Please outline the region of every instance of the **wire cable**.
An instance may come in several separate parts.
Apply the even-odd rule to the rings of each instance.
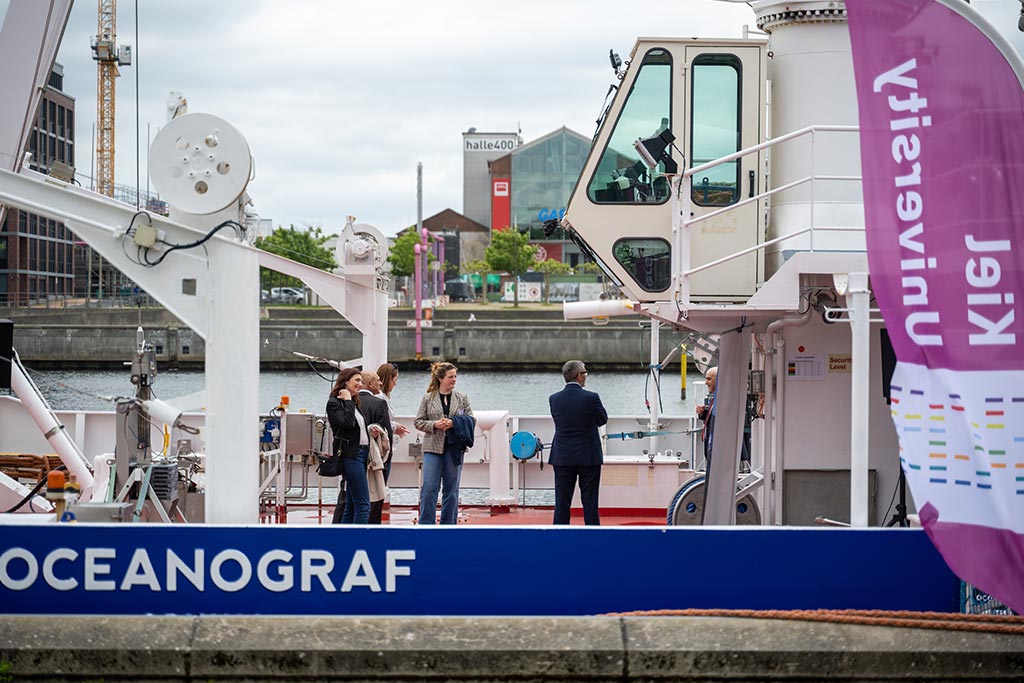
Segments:
[[[47,473],[45,473],[29,493],[20,501],[12,507],[4,511],[3,514],[7,514],[15,512],[27,503],[29,503],[31,508],[31,501],[40,491],[47,482]],[[62,464],[50,471],[57,471],[66,470],[66,466]]]
[[[218,232],[226,227],[233,227],[237,231],[245,229],[234,220],[228,220],[219,224],[210,230],[206,235],[199,239],[189,243],[181,244],[173,244],[163,240],[157,240],[157,243],[164,245],[168,247],[156,260],[150,260],[149,255],[149,249],[143,254],[143,258],[147,267],[154,267],[162,263],[167,256],[175,251],[189,249],[204,245],[209,240]]]
[[[312,360],[307,359],[307,363],[312,371],[316,374],[321,378],[329,382],[334,382],[334,379],[326,376],[321,373],[315,366]]]
[[[890,510],[891,512],[899,487],[899,480],[894,488],[892,496],[890,502],[887,507],[886,511],[883,516],[882,520],[882,524],[885,525],[888,521]]]

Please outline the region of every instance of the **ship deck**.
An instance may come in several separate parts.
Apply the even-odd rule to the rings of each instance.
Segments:
[[[549,506],[529,507],[494,508],[487,506],[460,506],[458,524],[468,526],[546,526],[552,524],[553,508]],[[260,523],[267,524],[308,525],[331,525],[334,505],[299,504],[288,506],[282,517],[274,511],[261,512]],[[666,514],[664,510],[620,509],[601,509],[601,521],[603,526],[665,526]],[[417,522],[417,509],[413,506],[392,506],[384,508],[383,524],[393,526],[414,526]],[[583,525],[582,510],[572,509],[570,525]]]

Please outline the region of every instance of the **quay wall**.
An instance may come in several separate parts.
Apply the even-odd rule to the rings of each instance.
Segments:
[[[545,618],[158,617],[8,616],[0,621],[0,679],[18,681],[248,681],[518,681],[667,681],[1010,681],[1024,677],[1024,635],[740,617],[601,617]]]
[[[570,358],[579,358],[596,367],[633,369],[649,361],[650,325],[644,318],[619,318],[599,327],[588,321],[563,321],[560,311],[517,312],[515,316],[479,314],[471,322],[467,313],[437,315],[422,332],[424,360],[447,360],[467,367],[557,367]],[[135,347],[136,331],[141,322],[147,339],[156,347],[158,363],[174,367],[201,366],[205,358],[205,343],[201,336],[164,311],[148,311],[94,310],[14,316],[14,344],[24,362],[38,366],[87,367],[120,367]],[[288,351],[341,360],[362,356],[362,334],[333,311],[274,311],[264,311],[260,329],[261,363],[266,369],[306,365]],[[415,360],[415,334],[408,315],[391,315],[388,335],[389,359],[397,363]],[[662,332],[659,358],[664,358],[679,341],[675,335]],[[679,353],[670,365],[678,370]]]

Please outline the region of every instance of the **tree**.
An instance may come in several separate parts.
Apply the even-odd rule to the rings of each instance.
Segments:
[[[475,260],[473,261],[468,261],[460,268],[460,273],[464,275],[483,275],[490,272],[490,268],[485,260]]]
[[[571,268],[569,265],[557,260],[549,258],[534,265],[533,270],[544,273],[544,299],[545,303],[550,303],[550,275],[566,274],[571,272]]]
[[[488,265],[494,272],[506,272],[514,276],[514,306],[518,308],[518,284],[519,276],[535,263],[536,246],[530,245],[528,235],[513,229],[499,231],[492,231],[491,243],[485,250],[485,258]]]
[[[303,229],[298,229],[292,224],[288,228],[280,227],[266,237],[257,238],[255,247],[322,270],[331,271],[337,267],[333,246],[327,246],[329,242],[318,225],[307,226]],[[261,285],[265,287],[302,286],[301,280],[261,267]]]
[[[421,241],[418,233],[413,227],[398,234],[388,256],[388,260],[392,268],[392,274],[396,277],[408,277],[414,275],[415,261],[415,251],[414,246]],[[433,254],[429,252],[428,263],[436,260]],[[433,236],[428,236],[428,244],[433,241]]]
[[[603,271],[597,263],[592,261],[588,261],[578,265],[575,270],[579,273],[598,274],[603,274]]]
[[[534,264],[533,268],[535,271],[544,273],[558,275],[571,273],[572,269],[568,264],[552,259],[548,259]]]

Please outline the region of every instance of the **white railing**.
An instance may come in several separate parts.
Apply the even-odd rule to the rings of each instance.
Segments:
[[[858,133],[858,126],[820,125],[806,127],[725,156],[685,170],[678,179],[673,197],[673,238],[675,251],[680,256],[675,265],[673,277],[677,301],[683,305],[690,306],[690,292],[689,279],[692,275],[721,265],[746,255],[806,234],[810,235],[809,251],[814,251],[814,234],[817,229],[832,232],[864,232],[864,226],[815,226],[815,181],[861,181],[863,176],[821,175],[815,174],[815,146],[817,133]],[[768,200],[774,195],[810,183],[810,225],[774,239],[761,242],[705,264],[693,268],[690,264],[690,228],[694,225],[756,202]],[[692,177],[722,164],[737,160],[787,142],[810,136],[810,174],[805,177],[765,191],[719,209],[691,218],[694,205],[692,199]]]

